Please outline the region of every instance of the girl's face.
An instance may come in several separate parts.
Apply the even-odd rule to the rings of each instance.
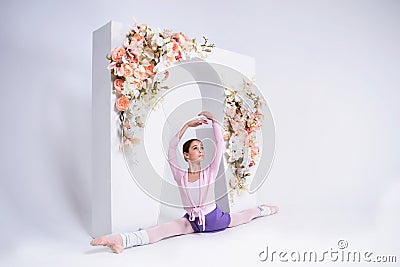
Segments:
[[[189,153],[185,152],[184,151],[184,156],[187,160],[192,162],[201,161],[204,159],[204,149],[203,144],[199,141],[195,140],[191,142],[189,149]]]

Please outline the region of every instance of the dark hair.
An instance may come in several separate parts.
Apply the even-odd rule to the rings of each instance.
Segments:
[[[201,140],[195,139],[189,139],[191,140],[187,140],[183,145],[183,152],[189,153],[189,149],[192,142],[196,140],[200,142],[201,142]],[[184,160],[187,161],[187,160],[184,156]]]

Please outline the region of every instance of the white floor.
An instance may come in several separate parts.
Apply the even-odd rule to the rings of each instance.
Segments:
[[[391,229],[343,227],[338,219],[333,223],[327,223],[325,228],[323,222],[327,217],[307,222],[308,218],[294,217],[295,213],[289,213],[281,206],[281,211],[275,215],[256,219],[247,224],[216,233],[183,235],[162,240],[154,244],[127,249],[121,254],[112,253],[107,247],[93,247],[89,245],[91,237],[83,231],[72,229],[69,233],[61,232],[59,237],[52,239],[30,236],[25,239],[20,238],[13,248],[5,246],[0,262],[0,266],[91,266],[133,266],[137,265],[156,266],[184,266],[188,264],[192,266],[214,266],[218,263],[228,266],[309,266],[310,262],[295,262],[297,253],[291,258],[290,253],[299,252],[302,256],[305,252],[316,251],[318,259],[322,259],[324,251],[332,252],[340,250],[337,243],[341,239],[347,241],[348,247],[343,251],[358,251],[362,254],[368,251],[373,253],[372,260],[375,255],[397,255],[397,263],[385,263],[386,265],[369,262],[367,266],[399,266],[398,237],[391,234]],[[361,266],[358,262],[342,262],[340,257],[334,261],[335,257],[326,256],[322,262],[310,264],[321,266],[329,264],[333,266]],[[281,251],[287,251],[286,256],[278,256]],[[264,253],[268,246],[268,259]],[[365,264],[361,257],[362,267]],[[272,251],[276,251],[272,259]],[[282,262],[285,258],[288,262]],[[333,227],[337,223],[337,228]]]

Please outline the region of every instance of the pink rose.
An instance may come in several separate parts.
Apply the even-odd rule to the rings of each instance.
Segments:
[[[171,38],[172,39],[174,39],[178,42],[180,42],[181,36],[179,33],[174,33]]]
[[[257,155],[259,154],[259,147],[251,147],[251,156],[252,158]]]
[[[126,111],[128,109],[130,102],[128,98],[124,96],[121,96],[121,97],[117,99],[116,104],[115,104],[117,109],[120,111]]]
[[[145,67],[145,68],[147,75],[151,77],[154,76],[155,72],[154,74],[154,68],[155,66],[152,62],[151,64]]]
[[[139,58],[134,57],[130,57],[129,60],[130,65],[133,69],[137,67],[137,64],[139,60],[137,59]]]
[[[114,83],[114,86],[115,90],[119,93],[121,93],[123,89],[123,86],[124,80],[120,79],[115,79],[113,85]]]
[[[251,128],[251,132],[255,132],[261,129],[262,128],[258,125],[253,126]]]
[[[145,80],[147,77],[147,75],[146,71],[143,66],[139,66],[139,67],[135,69],[133,73],[134,77],[141,80]]]
[[[144,39],[145,38],[138,33],[135,33],[133,37],[134,37],[134,39],[136,42],[136,44],[141,45],[143,43]]]
[[[124,63],[123,65],[124,71],[124,75],[125,77],[132,76],[133,74],[133,70],[131,66],[127,64]]]
[[[224,131],[223,138],[225,140],[229,140],[230,136],[230,132],[228,131]]]
[[[183,34],[181,35],[184,37],[185,41],[189,41],[190,40],[187,35]]]
[[[179,52],[179,47],[178,43],[174,42],[172,49],[172,51],[176,53]]]
[[[169,76],[169,71],[167,70],[165,70],[164,73],[165,76],[164,76],[163,80],[166,80]]]
[[[112,51],[112,56],[111,56],[113,61],[119,61],[126,53],[125,49],[120,47],[117,48]]]
[[[141,89],[143,85],[143,81],[138,79],[134,79],[133,84],[135,84],[135,85],[137,89]]]

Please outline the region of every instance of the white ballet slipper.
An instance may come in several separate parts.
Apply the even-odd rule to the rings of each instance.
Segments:
[[[272,215],[278,212],[279,210],[280,209],[276,206],[270,206],[263,204],[259,205],[258,207],[260,210],[260,216],[267,216]]]

